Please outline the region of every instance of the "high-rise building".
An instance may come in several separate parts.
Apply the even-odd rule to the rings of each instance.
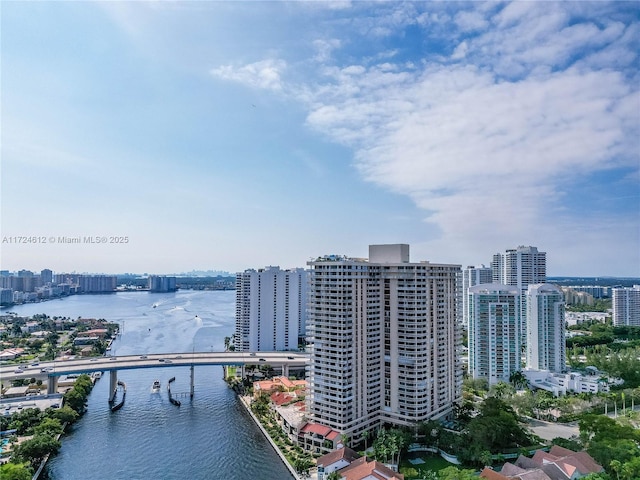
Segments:
[[[483,284],[487,284],[492,283],[492,269],[483,265],[479,266],[469,266],[462,271],[462,316],[463,326],[468,329],[469,327],[469,320],[468,289],[473,286]]]
[[[310,384],[309,415],[313,421],[326,425],[345,434],[357,442],[362,439],[362,433],[381,424],[412,425],[425,420],[443,417],[451,412],[452,405],[461,399],[462,372],[459,364],[460,332],[456,309],[459,296],[460,266],[425,262],[409,263],[409,245],[370,245],[368,260],[335,255],[323,256],[307,263],[311,268],[309,295],[308,335],[310,356],[309,377]]]
[[[469,287],[467,295],[469,325],[468,330],[469,364],[468,371],[473,378],[486,378],[491,386],[501,381],[508,382],[512,373],[521,369],[520,296],[520,291],[517,286],[511,286],[495,283],[487,283]]]
[[[537,247],[529,246],[519,246],[515,249],[509,249],[504,253],[498,253],[493,256],[493,260],[491,266],[493,274],[493,282],[508,285],[515,285],[519,287],[522,292],[526,291],[529,284],[546,283],[546,252],[539,252]]]
[[[78,284],[81,293],[111,293],[116,291],[117,283],[117,276],[113,275],[78,275]]]
[[[234,344],[237,351],[274,351],[297,350],[301,340],[306,336],[306,320],[307,316],[306,305],[309,272],[302,268],[283,270],[276,266],[271,266],[257,270],[250,269],[236,275],[236,324]]]
[[[176,281],[176,277],[172,276],[150,275],[148,278],[148,287],[150,292],[154,293],[169,292],[173,292],[177,290]]]
[[[623,325],[640,326],[640,285],[635,285],[631,288],[612,288],[613,325]]]
[[[526,368],[536,370],[548,370],[552,372],[561,372],[566,369],[565,356],[565,305],[563,292],[557,286],[549,284],[533,284],[528,286],[525,302],[527,311],[526,324]]]
[[[503,253],[498,253],[494,255],[491,265],[493,278],[493,282],[508,285],[514,285],[518,287],[520,291],[520,303],[521,335],[525,334],[526,307],[525,300],[528,285],[533,284],[546,283],[546,252],[539,252],[537,247],[529,246],[519,246],[515,249],[508,249]]]
[[[13,304],[13,290],[6,288],[0,288],[0,305],[3,306],[8,306]]]
[[[40,274],[41,281],[42,285],[44,285],[51,284],[53,280],[53,272],[49,269],[43,269]]]

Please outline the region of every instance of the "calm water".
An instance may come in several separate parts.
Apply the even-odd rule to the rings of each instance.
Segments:
[[[182,407],[170,405],[166,391],[167,380],[175,375],[172,392],[189,392],[189,367],[168,368],[120,371],[119,378],[127,384],[126,405],[117,412],[110,412],[108,404],[108,377],[98,381],[89,399],[87,413],[63,439],[60,453],[48,463],[48,475],[53,480],[98,479],[172,479],[291,480],[292,477],[223,380],[221,367],[197,367],[195,371],[195,395],[193,402],[181,397]],[[111,348],[115,355],[201,351],[220,351],[224,349],[224,337],[233,335],[234,328],[235,291],[199,292],[183,291],[169,294],[130,292],[107,295],[86,295],[10,308],[20,315],[43,313],[53,316],[100,318],[124,324],[123,333]],[[151,393],[151,385],[156,378],[162,381],[161,393]]]

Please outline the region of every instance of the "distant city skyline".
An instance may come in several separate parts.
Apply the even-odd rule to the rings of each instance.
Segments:
[[[535,245],[547,254],[547,276],[640,277],[640,25],[637,2],[335,2],[3,2],[0,23],[2,30],[0,248],[0,269],[66,272],[172,274],[207,268],[234,273],[262,266],[303,267],[310,258],[331,254],[366,258],[368,244],[412,244],[412,263],[424,260],[462,265],[489,265],[494,254],[519,245]]]

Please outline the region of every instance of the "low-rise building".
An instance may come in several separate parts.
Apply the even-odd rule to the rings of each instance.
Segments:
[[[593,393],[608,392],[610,389],[609,384],[609,380],[605,379],[592,369],[587,371],[587,374],[576,372],[558,373],[554,373],[547,370],[541,370],[523,369],[522,372],[531,386],[533,387],[551,392],[555,396],[565,395],[569,392],[578,393]]]
[[[332,472],[340,470],[347,467],[354,461],[361,457],[353,450],[347,447],[343,447],[326,454],[316,460],[317,468],[318,480],[325,480]]]

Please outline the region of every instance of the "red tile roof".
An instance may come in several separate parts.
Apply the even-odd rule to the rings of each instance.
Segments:
[[[355,460],[359,458],[359,455],[353,450],[347,447],[343,447],[320,457],[317,461],[317,465],[325,467],[332,465],[340,460],[344,460],[350,464]]]
[[[301,430],[302,433],[312,433],[320,435],[324,437],[330,433],[333,430],[329,427],[314,423],[307,423]]]
[[[509,477],[502,475],[502,474],[495,471],[488,467],[485,467],[480,474],[480,477],[485,478],[489,480],[510,480]]]
[[[329,434],[327,434],[325,438],[328,440],[332,441],[339,436],[340,436],[340,433],[332,430]]]
[[[339,471],[340,475],[346,480],[362,480],[366,478],[373,478],[381,480],[404,480],[404,475],[393,471],[384,465],[376,461],[367,461],[366,457],[361,457],[361,458],[353,462],[349,466],[344,468]]]

